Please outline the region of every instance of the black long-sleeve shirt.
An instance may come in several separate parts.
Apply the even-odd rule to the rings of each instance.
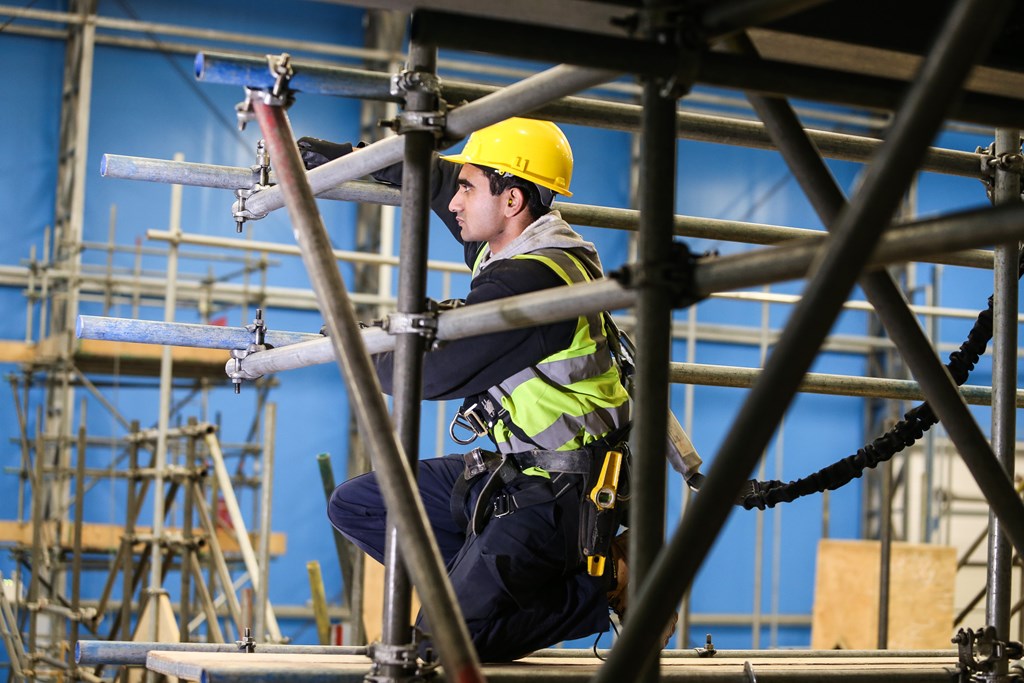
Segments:
[[[423,375],[423,397],[440,400],[472,396],[483,392],[516,373],[569,346],[576,327],[575,319],[530,328],[516,329],[450,341],[425,356]],[[503,259],[493,262],[472,280],[464,303],[470,305],[564,285],[563,281],[551,268],[530,259]],[[461,230],[448,206],[458,189],[457,180],[460,166],[434,156],[431,180],[431,208],[441,219],[455,238],[464,246],[465,261],[471,269],[484,243],[462,241]],[[373,356],[384,392],[391,393],[393,373],[393,354],[389,352]],[[377,172],[374,176],[379,181],[401,185],[401,164]]]

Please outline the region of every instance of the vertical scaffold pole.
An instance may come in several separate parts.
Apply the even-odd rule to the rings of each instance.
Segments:
[[[403,133],[405,144],[402,183],[402,212],[399,251],[403,265],[399,272],[397,309],[399,314],[422,314],[425,309],[429,228],[431,157],[436,140],[431,130],[411,130]],[[412,329],[396,337],[394,357],[394,421],[400,443],[411,469],[415,474],[419,448],[420,416],[423,358],[426,347],[426,338]],[[382,639],[385,644],[403,646],[411,643],[410,617],[412,592],[408,575],[402,565],[399,537],[393,511],[389,508],[387,524],[385,554],[385,588]],[[407,70],[402,76],[407,87],[405,112],[427,112],[437,109],[438,99],[434,73],[436,69],[436,48],[413,41],[410,46]],[[405,671],[401,665],[390,664],[381,671],[390,680],[405,680],[414,672]]]
[[[675,603],[690,583],[730,513],[734,498],[768,442],[880,236],[892,216],[912,176],[975,59],[990,45],[996,28],[1003,19],[1003,12],[993,12],[992,3],[984,0],[959,0],[950,12],[894,120],[889,135],[865,173],[859,192],[835,222],[835,230],[826,249],[818,256],[802,300],[794,310],[759,381],[748,396],[719,451],[691,511],[658,558],[641,590],[640,599],[632,604],[631,620],[596,679],[600,683],[628,679],[638,657],[645,662],[656,650],[656,638]]]
[[[993,377],[992,430],[992,447],[997,460],[1012,480],[1014,474],[1016,423],[1015,397],[1017,382],[1018,305],[1019,293],[1018,263],[1019,251],[1018,242],[996,245],[994,281],[992,373]],[[1002,520],[990,510],[989,519],[986,624],[995,626],[998,639],[1009,640],[1013,546],[1007,541]],[[995,139],[994,154],[998,162],[995,173],[993,201],[997,204],[1019,203],[1021,190],[1021,131],[1016,129],[997,129]],[[1002,662],[996,675],[1006,676],[1006,663]]]
[[[302,257],[317,297],[343,377],[349,389],[349,398],[362,433],[366,439],[387,507],[393,512],[407,551],[404,562],[417,587],[426,612],[434,630],[435,642],[448,675],[455,680],[470,682],[483,680],[478,661],[443,565],[437,544],[427,523],[426,513],[406,457],[396,439],[372,364],[363,344],[351,301],[331,251],[330,241],[316,205],[285,111],[256,97],[253,101],[254,111],[274,163],[280,189],[302,252]]]
[[[630,507],[629,600],[632,605],[665,540],[666,473],[664,462],[668,429],[667,414],[669,387],[667,370],[671,355],[672,296],[667,283],[658,281],[657,274],[667,271],[665,263],[672,253],[673,226],[675,210],[676,146],[675,122],[677,97],[666,92],[670,87],[663,78],[650,77],[643,82],[641,135],[640,139],[638,259],[643,273],[636,303],[637,328],[636,389],[630,447],[634,459],[631,488],[638,493]],[[663,30],[661,13],[664,3],[660,0],[646,0],[645,7],[649,16],[648,37],[653,40]],[[656,681],[659,675],[656,663],[640,657],[637,680]],[[659,630],[650,638],[661,638],[663,631]]]

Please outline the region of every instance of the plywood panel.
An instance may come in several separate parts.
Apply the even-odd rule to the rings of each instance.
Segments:
[[[384,566],[365,554],[360,554],[364,563],[363,570],[363,620],[367,642],[369,643],[381,640],[382,630],[384,587]],[[410,619],[411,624],[420,608],[420,602],[414,590],[412,601]]]
[[[876,541],[836,540],[826,539],[819,543],[812,626],[812,649],[873,649],[877,647],[880,562],[880,544]],[[956,551],[953,547],[900,543],[893,543],[890,570],[888,645],[889,649],[949,649],[953,634],[953,595],[956,572]]]

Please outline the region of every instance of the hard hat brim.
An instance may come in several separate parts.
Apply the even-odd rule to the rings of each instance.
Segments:
[[[492,169],[500,172],[500,170],[491,165],[478,161],[464,154],[460,153],[451,155],[438,155],[440,159],[446,160],[460,165],[471,164]],[[573,193],[566,189],[553,186],[549,183],[508,171],[509,173],[524,180],[546,188],[550,190],[556,195],[560,195],[566,197],[571,197]]]

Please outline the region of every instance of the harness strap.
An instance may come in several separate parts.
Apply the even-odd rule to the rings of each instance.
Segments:
[[[477,448],[462,455],[465,466],[463,474],[454,484],[450,500],[450,513],[457,526],[469,533],[479,533],[490,517],[492,511],[500,517],[539,501],[532,498],[540,493],[525,494],[526,488],[514,493],[502,492],[503,488],[516,481],[528,480],[523,470],[536,467],[550,472],[580,475],[587,481],[594,473],[594,466],[600,467],[601,459],[607,451],[622,444],[630,428],[628,424],[579,449],[566,451],[535,450],[505,455]],[[470,519],[465,511],[471,488],[479,478],[487,473],[491,473],[479,495]]]
[[[489,394],[485,392],[480,394],[466,398],[449,426],[449,433],[455,441],[461,444],[466,444],[470,443],[480,436],[489,435],[496,445],[493,430],[496,424],[501,421],[507,429],[523,442],[538,445],[528,434],[512,421],[509,411],[498,402]],[[457,437],[455,431],[456,426],[470,433],[464,439]]]

